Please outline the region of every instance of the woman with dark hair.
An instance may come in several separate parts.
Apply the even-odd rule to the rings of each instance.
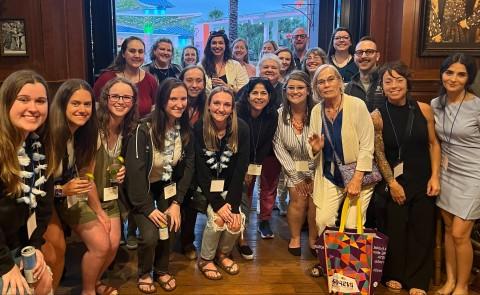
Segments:
[[[342,27],[337,27],[331,35],[331,39],[329,43],[328,53],[328,57],[329,63],[335,66],[340,73],[345,83],[350,82],[352,76],[358,72],[358,68],[354,61],[353,56],[354,47],[352,42],[352,35],[350,31],[346,28]]]
[[[230,47],[230,42],[224,30],[210,32],[204,51],[204,56],[201,63],[207,75],[207,83],[206,85],[207,91],[211,91],[214,87],[221,86],[230,87],[235,93],[246,84],[248,83],[248,75],[245,69],[241,65],[240,63],[233,59]]]
[[[126,156],[126,165],[127,171],[126,178],[127,196],[133,207],[133,215],[138,226],[142,237],[139,241],[138,254],[138,289],[143,293],[154,293],[156,290],[154,282],[159,283],[160,287],[166,291],[173,291],[177,285],[174,276],[169,273],[170,235],[179,230],[181,221],[180,210],[180,205],[190,184],[194,168],[193,138],[189,127],[187,108],[187,90],[184,83],[175,78],[167,78],[161,85],[156,96],[156,107],[149,117],[139,124],[134,135],[128,141]]]
[[[273,141],[273,145],[276,156],[282,167],[286,180],[289,191],[290,200],[287,212],[287,216],[288,224],[291,236],[288,246],[288,251],[295,256],[301,256],[300,232],[308,212],[309,236],[309,244],[310,248],[314,247],[317,237],[317,232],[315,228],[315,209],[312,200],[313,179],[315,167],[313,160],[310,159],[307,148],[307,139],[309,135],[309,127],[311,112],[315,104],[313,100],[310,83],[310,79],[307,74],[301,71],[295,70],[289,76],[285,85],[285,90],[283,102],[283,106],[279,109],[279,114],[277,128]]]
[[[49,154],[52,159],[49,163],[54,171],[55,182],[56,208],[61,220],[72,228],[72,229],[85,243],[87,250],[82,259],[82,294],[95,294],[103,285],[96,285],[100,280],[101,273],[107,266],[107,256],[114,246],[109,240],[110,226],[110,219],[103,209],[100,202],[95,184],[90,178],[94,170],[98,133],[97,121],[92,89],[85,81],[78,79],[70,79],[63,83],[58,90],[50,106],[49,123]]]
[[[111,229],[109,235],[111,247],[101,273],[104,272],[114,259],[120,242],[121,234],[120,207],[124,208],[128,207],[125,201],[121,204],[117,201],[122,195],[120,190],[123,188],[117,186],[123,182],[125,175],[125,169],[123,165],[123,156],[125,156],[126,144],[129,137],[133,132],[136,126],[138,117],[137,104],[137,91],[133,83],[122,77],[117,77],[107,82],[98,101],[98,108],[97,113],[99,128],[99,132],[95,162],[94,178],[98,194],[102,207],[110,219]],[[98,281],[96,291],[102,294],[110,294],[115,290]]]
[[[179,77],[184,83],[187,89],[188,103],[187,109],[190,126],[194,126],[198,120],[202,118],[207,97],[206,95],[205,86],[206,75],[202,67],[198,65],[195,65],[184,68]],[[197,186],[195,179],[193,179],[181,206],[181,215],[182,219],[181,224],[181,245],[183,253],[188,259],[193,260],[197,258],[196,248],[194,244],[195,236],[195,227],[197,215],[197,209],[192,206],[191,200],[194,196],[194,191],[196,190]]]
[[[275,200],[280,165],[276,159],[273,150],[272,142],[276,129],[278,118],[278,114],[275,106],[274,93],[274,89],[267,77],[252,77],[246,86],[246,90],[237,102],[237,109],[238,117],[247,122],[250,128],[250,159],[247,173],[245,176],[245,184],[247,191],[242,200],[242,211],[246,212],[250,211],[254,187],[257,176],[260,176],[260,210],[258,230],[263,238],[274,238],[269,222]],[[253,259],[253,252],[243,238],[240,238],[238,244],[240,254],[247,260]],[[246,224],[248,227],[249,218],[246,213]]]
[[[456,53],[446,58],[440,68],[440,76],[442,83],[440,96],[431,101],[436,123],[435,128],[442,147],[441,192],[437,201],[437,205],[440,209],[445,226],[445,252],[447,280],[442,288],[436,291],[441,294],[468,294],[468,284],[470,272],[472,267],[473,253],[470,237],[475,220],[480,218],[479,188],[480,178],[480,167],[477,162],[480,157],[480,98],[471,92],[471,87],[477,72],[475,61],[472,57],[462,53]]]
[[[252,77],[255,76],[256,72],[255,66],[249,63],[249,52],[248,45],[246,40],[242,38],[237,38],[237,39],[233,41],[232,46],[233,60],[234,59],[240,63],[245,69],[247,71],[248,77]]]
[[[316,47],[308,50],[302,62],[302,70],[308,74],[310,78],[311,79],[312,79],[314,75],[316,70],[322,65],[328,63],[327,57],[323,49],[319,48],[320,47]]]
[[[230,254],[240,234],[244,230],[245,222],[245,216],[240,209],[242,194],[242,187],[249,160],[250,138],[247,124],[237,117],[233,92],[230,88],[222,86],[216,88],[211,92],[205,105],[206,110],[203,115],[203,119],[195,125],[194,132],[197,136],[195,140],[196,167],[195,172],[198,185],[208,201],[207,216],[207,221],[203,234],[200,258],[198,262],[198,268],[207,279],[218,280],[222,278],[222,274],[218,270],[215,264],[231,276],[239,273],[239,266],[231,258]]]
[[[151,62],[141,67],[144,68],[143,69],[156,77],[158,84],[161,84],[166,78],[173,77],[177,78],[181,71],[181,67],[179,65],[172,63],[172,61],[174,54],[174,49],[173,44],[171,40],[167,38],[160,38],[154,42],[150,50],[149,55]]]
[[[37,294],[53,294],[52,283],[52,274],[44,257],[44,253],[41,249],[46,242],[43,237],[52,214],[53,192],[53,183],[50,174],[52,169],[47,169],[44,147],[40,138],[36,133],[44,126],[48,112],[48,97],[47,84],[43,78],[35,72],[27,70],[23,70],[12,73],[4,80],[0,89],[0,163],[0,206],[1,210],[0,219],[0,294],[29,294],[33,291]],[[34,246],[36,261],[32,275],[37,282],[31,288],[27,283],[28,276],[22,274],[20,267],[20,250],[27,246]]]
[[[388,63],[381,68],[379,73],[384,92],[387,98],[385,104],[371,114],[375,132],[375,158],[385,181],[377,185],[383,197],[387,191],[386,199],[379,200],[382,206],[375,205],[376,210],[382,207],[380,216],[376,216],[378,228],[389,237],[389,241],[383,276],[389,291],[400,292],[402,288],[407,288],[410,295],[426,295],[432,275],[434,237],[435,229],[435,198],[440,191],[440,163],[441,155],[440,146],[435,134],[435,124],[432,110],[430,105],[413,100],[410,95],[410,73],[406,65],[400,62]]]
[[[287,76],[295,69],[295,65],[293,59],[293,54],[291,50],[285,47],[282,47],[275,51],[275,53],[279,58],[281,61],[281,66],[280,73],[282,78],[281,81],[282,83],[286,81]]]
[[[195,46],[191,45],[187,45],[189,46],[184,47],[182,53],[181,60],[181,64],[182,68],[184,68],[191,65],[196,65],[199,61],[199,54],[198,50]]]
[[[105,84],[110,80],[116,77],[121,77],[125,78],[134,84],[138,90],[138,95],[137,99],[138,103],[138,109],[140,117],[144,117],[151,112],[154,102],[154,98],[158,85],[155,77],[141,68],[144,62],[145,45],[142,39],[131,35],[122,42],[121,49],[114,60],[111,65],[104,70],[97,79],[93,88],[97,101]]]

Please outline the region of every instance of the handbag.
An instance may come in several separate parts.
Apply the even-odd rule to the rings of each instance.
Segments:
[[[340,227],[327,227],[319,237],[317,241],[316,247],[320,268],[326,273],[329,291],[330,293],[335,292],[338,294],[350,294],[373,295],[375,290],[381,281],[388,243],[388,237],[378,231],[371,229],[364,229],[362,224],[361,203],[361,198],[357,199],[357,229],[344,229],[351,200],[347,197],[345,200],[342,210]]]
[[[343,164],[340,159],[335,150],[330,134],[328,127],[326,127],[325,135],[332,148],[333,152],[334,160],[338,167],[342,177],[345,186],[351,181],[356,170],[357,162],[353,162],[348,164]],[[375,161],[376,160],[372,160],[372,172],[365,172],[362,181],[362,186],[366,186],[376,184],[382,180],[382,176]],[[323,110],[322,113],[323,121],[326,122],[326,118]]]

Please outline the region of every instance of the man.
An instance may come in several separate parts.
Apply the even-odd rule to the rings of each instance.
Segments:
[[[293,48],[293,57],[296,68],[296,69],[301,70],[301,63],[306,53],[307,49],[307,44],[309,40],[308,34],[307,33],[304,28],[300,27],[294,30],[291,37],[291,40]]]
[[[378,52],[376,44],[372,37],[368,36],[365,36],[360,39],[355,49],[354,56],[354,61],[360,71],[352,77],[352,79],[345,88],[345,93],[358,97],[364,100],[370,113],[377,108],[384,104],[385,100],[380,83],[380,78],[378,73],[377,64],[381,54]]]
[[[150,57],[152,62],[141,67],[156,77],[159,84],[160,85],[162,81],[169,77],[173,77],[178,78],[182,68],[178,65],[171,62],[173,58],[174,51],[172,41],[167,38],[159,38],[153,45],[150,51]]]

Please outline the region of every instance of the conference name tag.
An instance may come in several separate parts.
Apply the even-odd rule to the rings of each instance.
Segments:
[[[223,192],[224,186],[224,180],[221,179],[211,180],[210,192]]]
[[[261,175],[262,165],[254,164],[249,164],[247,172],[248,175],[253,175],[257,176]]]
[[[32,234],[35,230],[37,227],[36,216],[36,212],[33,212],[30,216],[27,221],[27,230],[29,240]]]
[[[103,201],[110,201],[118,199],[118,186],[114,186],[112,187],[108,187],[104,188],[103,195]]]
[[[403,166],[404,168],[404,164],[405,163],[401,162],[395,166],[394,169],[393,174],[394,172],[394,178],[396,178],[402,175],[403,175],[403,170],[404,172]]]
[[[164,193],[165,199],[168,199],[176,195],[176,183],[172,183],[165,187],[164,188]]]
[[[309,168],[308,161],[295,161],[295,170],[298,172],[308,172],[309,170]]]

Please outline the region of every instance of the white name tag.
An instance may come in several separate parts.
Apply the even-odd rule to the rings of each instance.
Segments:
[[[442,157],[441,165],[444,170],[447,170],[448,168],[448,155],[447,157],[446,155]]]
[[[394,173],[394,178],[396,178],[402,175],[403,175],[403,170],[404,164],[405,163],[401,162],[394,167],[393,175]]]
[[[257,176],[261,175],[262,165],[254,164],[249,164],[247,172],[248,175],[253,175]]]
[[[308,161],[295,161],[295,168],[297,172],[308,172],[309,170]]]
[[[104,188],[103,195],[103,201],[109,201],[118,199],[118,187],[116,186],[112,186],[114,187],[108,187]]]
[[[220,179],[216,179],[218,180],[213,180],[211,181],[210,192],[223,192],[224,186],[224,180]]]
[[[79,200],[78,199],[76,196],[77,195],[71,195],[73,196],[69,196],[65,197],[67,198],[67,208],[70,208],[78,203]]]
[[[32,234],[35,230],[37,227],[36,217],[36,213],[34,211],[30,216],[27,221],[27,230],[29,240]]]
[[[171,184],[165,187],[164,188],[164,193],[165,199],[168,199],[176,195],[176,183],[171,183]]]

